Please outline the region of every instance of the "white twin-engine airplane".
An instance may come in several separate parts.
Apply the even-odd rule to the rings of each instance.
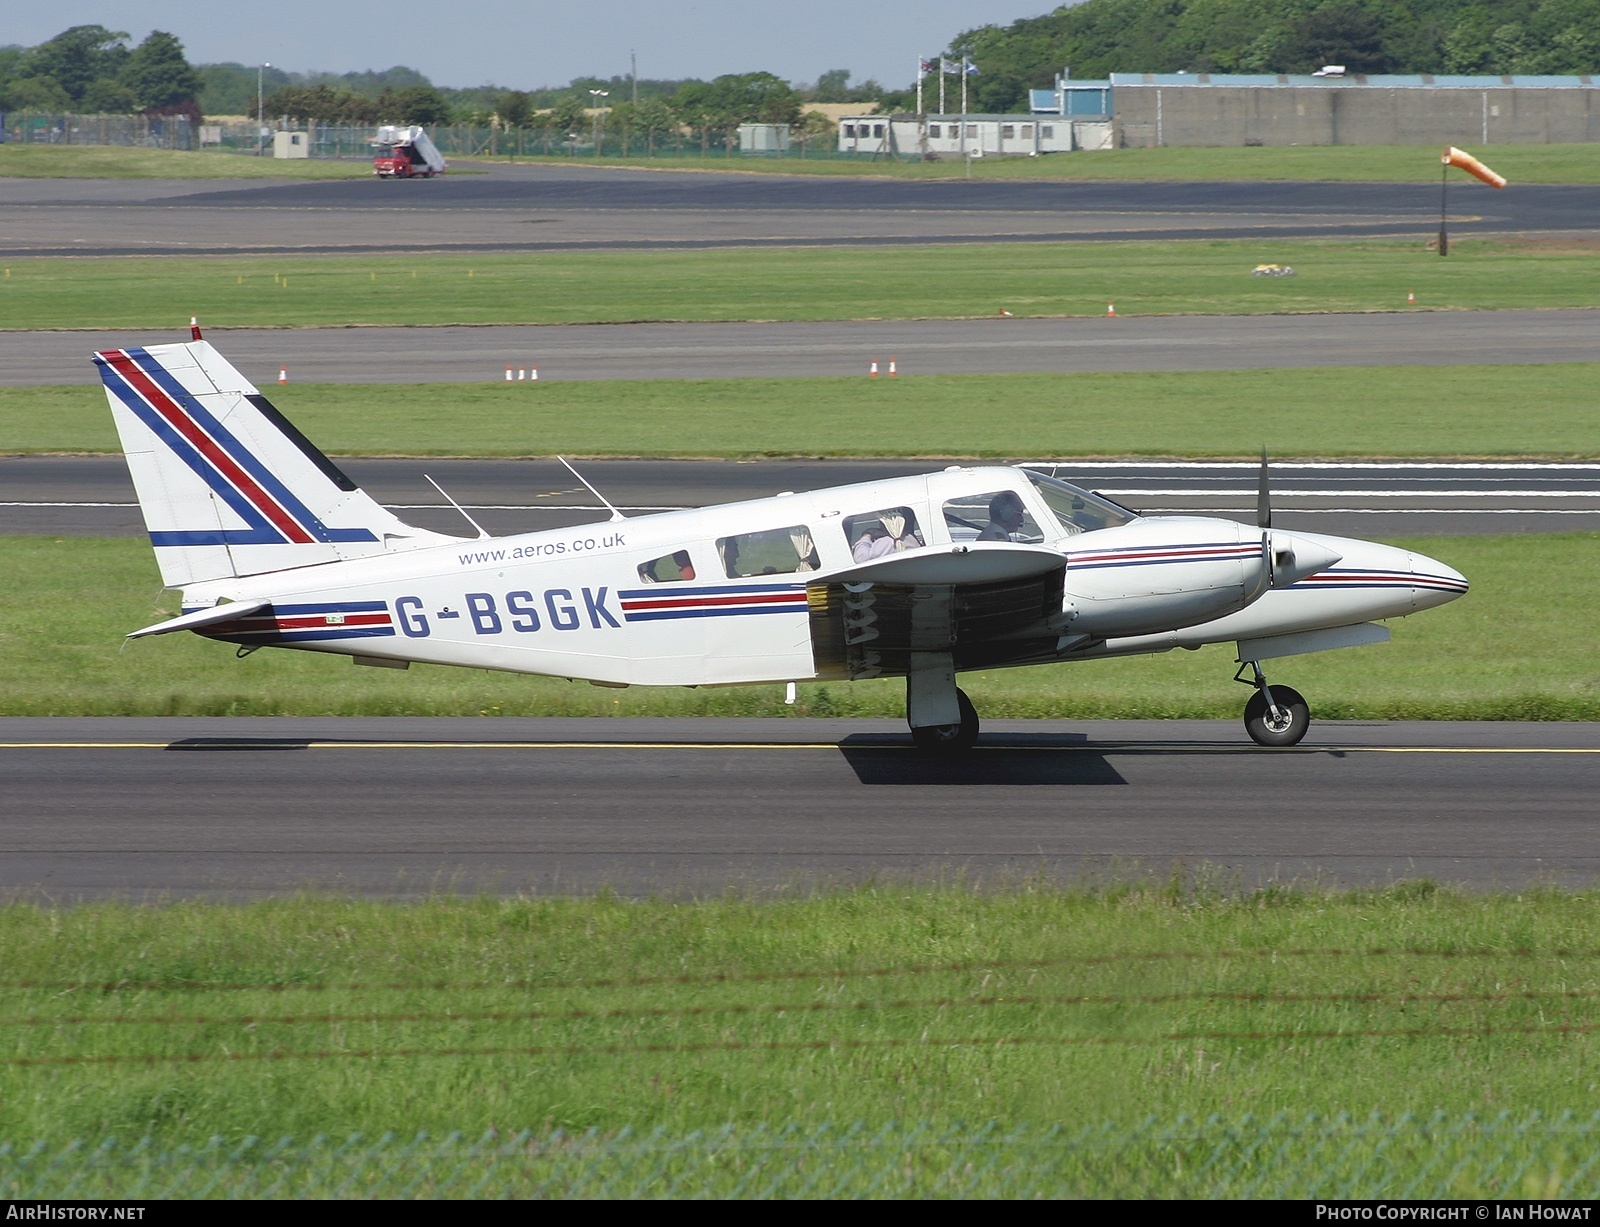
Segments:
[[[909,725],[917,747],[938,752],[967,750],[978,737],[979,717],[957,683],[958,672],[1237,643],[1238,677],[1256,688],[1244,710],[1247,732],[1260,745],[1295,745],[1309,726],[1307,702],[1289,687],[1267,685],[1262,660],[1388,640],[1382,620],[1445,604],[1468,590],[1464,577],[1436,560],[1376,543],[1271,529],[1264,456],[1258,528],[1219,518],[1141,515],[1043,472],[1011,467],[972,467],[673,512],[499,538],[456,538],[407,526],[354,484],[198,334],[192,343],[108,351],[95,355],[166,587],[181,590],[183,615],[131,633],[134,638],[188,630],[238,646],[241,655],[266,645],[349,655],[358,663],[404,668],[415,661],[582,679],[601,685],[715,686],[905,676]]]

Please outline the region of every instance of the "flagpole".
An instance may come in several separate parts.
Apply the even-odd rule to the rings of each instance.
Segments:
[[[923,60],[920,56],[917,77],[916,102],[916,108],[919,119],[923,114],[923,82],[924,74],[922,70]]]
[[[939,62],[940,103],[939,110],[941,116],[946,115],[946,82],[945,61],[942,55]]]

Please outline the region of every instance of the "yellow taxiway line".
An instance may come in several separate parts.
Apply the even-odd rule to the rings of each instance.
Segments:
[[[387,741],[369,742],[240,736],[227,738],[200,737],[170,741],[0,742],[0,750],[41,749],[68,750],[121,749],[189,750],[228,749],[390,750],[580,750],[594,749],[759,751],[867,749],[877,750],[914,749],[910,744],[879,744],[844,746],[834,742],[812,743],[620,742],[531,742]],[[1288,748],[1294,752],[1453,755],[1600,755],[1600,747],[1463,747],[1315,745]],[[977,752],[1002,750],[1050,753],[1105,753],[1214,748],[1248,750],[1250,746],[1187,746],[1170,743],[1114,743],[1099,745],[995,745],[975,747]]]

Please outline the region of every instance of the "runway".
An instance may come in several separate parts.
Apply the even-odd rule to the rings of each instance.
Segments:
[[[436,891],[588,891],[607,885],[626,893],[793,889],[883,879],[965,876],[982,884],[1034,873],[1059,878],[1217,866],[1246,883],[1288,880],[1371,885],[1420,875],[1480,887],[1593,883],[1600,858],[1592,827],[1600,770],[1600,726],[1565,724],[1319,724],[1296,751],[1260,751],[1233,722],[995,722],[967,762],[927,762],[914,753],[897,722],[821,720],[13,719],[0,721],[8,799],[0,825],[0,890],[59,901],[112,896],[262,896],[312,888],[403,896]]]
[[[1397,464],[1284,462],[1273,465],[1275,521],[1280,527],[1367,538],[1412,535],[1459,535],[1600,530],[1600,464],[1481,464],[1423,461]],[[471,532],[423,476],[430,473],[491,532],[499,536],[601,520],[608,514],[555,460],[421,459],[349,458],[339,462],[355,481],[408,522],[447,533]],[[943,467],[934,461],[779,461],[589,460],[580,464],[585,476],[629,515],[766,497],[779,493],[916,474]],[[0,457],[0,535],[143,536],[144,530],[125,463],[120,456]],[[1068,461],[1052,466],[1048,460],[1034,461],[1142,512],[1223,515],[1254,523],[1257,469],[1251,463]]]
[[[762,245],[833,246],[1188,238],[1426,236],[1437,228],[1437,190],[1426,184],[980,181],[632,171],[598,165],[499,165],[429,181],[206,181],[0,180],[0,253],[10,256],[284,254],[680,249]],[[1452,231],[1460,235],[1595,231],[1600,186],[1514,185],[1501,193],[1467,181],[1453,192]]]
[[[1363,314],[924,320],[791,323],[720,323],[256,329],[206,328],[206,335],[250,378],[265,388],[284,366],[296,382],[432,383],[502,381],[506,366],[537,366],[544,381],[864,376],[871,361],[895,358],[901,374],[1277,369],[1360,366],[1456,366],[1468,358],[1473,364],[1583,362],[1600,360],[1600,310],[1407,311],[1399,301],[1394,312]],[[92,351],[189,339],[186,332],[106,331],[0,331],[0,386],[93,383]]]

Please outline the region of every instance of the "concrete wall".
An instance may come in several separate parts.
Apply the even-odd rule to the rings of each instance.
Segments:
[[[1117,84],[1115,95],[1116,144],[1121,147],[1206,146],[1525,144],[1600,142],[1600,88],[1516,88],[1483,89],[1391,87],[1351,85],[1257,87],[1138,85]]]

